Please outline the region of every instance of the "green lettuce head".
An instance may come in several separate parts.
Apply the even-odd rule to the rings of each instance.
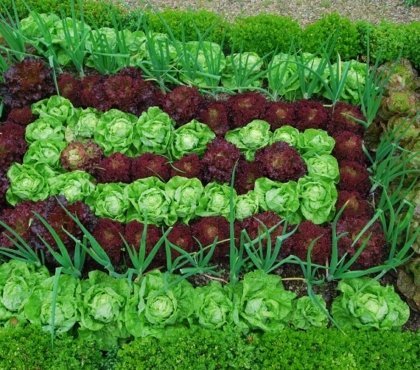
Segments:
[[[98,124],[100,115],[98,111],[93,108],[86,108],[78,112],[78,119],[69,122],[65,130],[65,138],[67,142],[72,142],[70,141],[89,139],[93,138],[96,128]]]
[[[339,167],[337,159],[334,156],[326,154],[322,154],[309,157],[304,159],[307,166],[308,172],[308,176],[313,178],[317,178],[323,180],[337,183],[339,180]]]
[[[255,157],[255,152],[259,149],[266,146],[270,143],[271,139],[270,125],[266,121],[260,120],[253,120],[245,126],[241,128],[236,129],[226,132],[225,139],[233,144],[244,154],[246,159],[249,161],[253,160]]]
[[[198,319],[200,326],[211,329],[219,329],[223,327],[232,325],[233,321],[233,310],[234,306],[228,286],[223,287],[219,282],[212,281],[210,284],[195,289],[196,298],[194,302],[194,307],[195,315]]]
[[[134,127],[136,138],[134,142],[134,145],[139,153],[150,152],[164,155],[168,153],[168,147],[174,131],[174,122],[167,113],[163,112],[159,107],[150,107],[147,111],[142,113]]]
[[[65,124],[73,121],[77,121],[77,115],[78,111],[74,108],[70,100],[60,96],[53,96],[51,97],[32,104],[31,108],[33,113],[40,116],[40,118],[53,118],[59,121],[63,124]]]
[[[86,48],[89,52],[94,52],[98,46],[103,46],[107,49],[116,49],[117,45],[117,34],[115,28],[106,27],[102,27],[95,30],[91,30],[88,36],[85,44]],[[92,65],[86,64],[91,67]]]
[[[29,147],[23,159],[23,164],[30,164],[43,163],[53,168],[60,169],[60,158],[61,152],[67,145],[67,143],[63,141],[34,141]]]
[[[57,278],[56,275],[45,280],[38,285],[33,293],[26,302],[24,306],[24,314],[28,321],[43,328],[41,329],[48,332],[54,332],[59,335],[69,331],[79,320],[79,315],[77,303],[80,299],[81,288],[79,280],[69,275],[62,275],[58,277],[57,293],[54,299],[55,305],[54,326],[53,323],[52,310],[54,285]]]
[[[20,322],[25,321],[23,314],[24,305],[36,287],[49,277],[48,270],[44,267],[38,268],[33,264],[28,263],[15,260],[10,260],[9,262],[0,264],[0,322],[4,323],[8,320],[15,318]]]
[[[131,155],[134,154],[131,147],[133,143],[133,138],[134,126],[136,119],[136,117],[132,115],[115,109],[111,109],[103,114],[100,118],[95,130],[94,137],[95,142],[103,148],[105,155],[109,155],[113,153],[118,152]]]
[[[144,42],[141,46],[140,50],[145,56],[146,60],[151,60],[154,56],[161,61],[172,63],[177,57],[177,51],[174,45],[174,42],[169,38],[167,34],[163,33],[156,33],[148,33],[146,37],[147,42]]]
[[[253,52],[243,52],[241,53],[235,53],[226,57],[226,67],[223,72],[222,81],[223,86],[227,88],[234,89],[239,86],[244,87],[260,87],[262,83],[261,69],[263,65],[263,60],[259,56],[259,55]]]
[[[204,188],[200,180],[196,178],[186,178],[178,176],[175,176],[168,181],[165,185],[165,192],[171,198],[170,215],[170,222],[171,224],[175,222],[179,219],[184,223],[188,224],[191,219],[195,217],[196,211],[199,205],[199,202],[203,194]]]
[[[307,330],[316,327],[322,328],[327,326],[328,322],[326,303],[322,296],[318,295],[314,296],[318,303],[314,302],[309,296],[304,296],[296,300],[295,303],[291,321],[293,326],[298,329]]]
[[[259,203],[257,195],[255,191],[249,191],[247,194],[238,195],[236,199],[236,203],[235,218],[239,220],[242,220],[255,214],[258,213]]]
[[[319,129],[314,129],[310,128],[305,130],[304,132],[299,135],[298,148],[304,155],[308,156],[318,154],[316,155],[325,154],[330,154],[335,146],[335,141],[326,131]]]
[[[45,26],[49,29],[51,29],[56,21],[59,21],[59,16],[55,14],[47,14],[43,13],[39,14],[35,12],[31,12],[27,17],[20,20],[20,30],[24,36],[31,40],[31,43],[37,44],[41,42],[45,43],[45,40],[43,40],[41,31],[37,19],[38,17]]]
[[[274,56],[268,66],[267,79],[268,77],[268,85],[270,90],[280,96],[284,96],[288,100],[294,100],[301,97],[299,76],[297,63],[299,62],[295,55],[281,53]]]
[[[136,337],[143,337],[149,335],[153,335],[161,329],[171,325],[180,324],[184,322],[193,314],[195,298],[195,292],[191,284],[184,279],[179,280],[177,276],[172,275],[155,270],[144,275],[134,287],[134,293],[130,298],[125,311],[125,322],[129,333]]]
[[[232,190],[233,192],[233,206],[235,207],[237,195],[235,190],[229,186],[225,184],[214,183],[210,183],[205,186],[204,191],[199,203],[199,207],[197,210],[197,215],[202,217],[213,216],[222,216],[229,219],[230,209],[230,200]]]
[[[22,164],[15,163],[8,170],[7,174],[10,184],[9,188],[6,194],[7,201],[12,205],[16,205],[17,202],[21,200],[26,200],[37,201],[46,199],[49,195],[48,177],[49,178],[57,175],[51,168],[46,165],[41,163],[37,164]]]
[[[287,323],[292,310],[295,293],[284,290],[280,277],[276,275],[270,275],[260,270],[246,273],[242,282],[240,283],[242,288],[237,308],[236,309],[240,311],[235,316],[236,324],[242,327],[244,322],[249,329],[260,329],[266,331],[278,331],[283,329]]]
[[[282,141],[294,147],[297,147],[300,133],[297,129],[291,126],[287,125],[286,125],[276,129],[273,133],[273,137],[272,135],[271,143],[279,142]]]
[[[86,198],[86,202],[94,211],[96,216],[101,217],[109,218],[123,223],[126,219],[126,214],[129,207],[129,203],[125,193],[125,189],[126,185],[122,183],[108,183],[106,184],[97,184],[93,192]]]
[[[335,204],[337,200],[337,191],[334,182],[311,178],[306,176],[298,180],[298,190],[301,201],[301,205],[300,209],[304,217],[316,224],[321,224],[331,220],[335,211]]]
[[[64,141],[64,130],[61,122],[53,118],[45,118],[40,118],[29,124],[26,128],[25,134],[25,138],[28,143],[31,143],[35,141]]]
[[[195,153],[201,156],[205,151],[208,143],[212,141],[215,137],[214,132],[206,125],[195,120],[191,120],[193,121],[181,126],[177,129],[173,133],[170,145],[170,152],[173,159],[178,159],[187,154],[191,154]]]
[[[61,19],[55,22],[51,31],[51,35],[52,43],[60,46],[64,49],[68,48],[67,42],[67,36],[72,40],[76,39],[74,34],[83,32],[89,32],[90,28],[87,24],[81,21],[74,19],[70,17],[66,17],[68,18]]]
[[[127,215],[127,221],[136,220],[153,224],[160,224],[163,222],[168,225],[170,224],[169,218],[169,214],[171,203],[171,199],[165,190],[165,184],[156,177],[149,177],[144,179],[140,179],[127,186],[125,192],[125,197],[129,203],[129,209]]]
[[[290,222],[297,223],[299,222],[299,217],[297,213],[300,205],[298,187],[296,182],[292,181],[285,183],[274,181],[267,178],[260,178],[256,180],[254,190],[257,196],[261,208],[265,211],[273,211],[285,218]]]
[[[68,202],[72,203],[78,201],[84,201],[95,190],[95,186],[93,177],[89,174],[83,171],[73,171],[64,173],[49,179],[50,195],[62,195],[66,198]]]
[[[356,328],[368,330],[373,328],[384,330],[398,329],[405,324],[408,320],[410,313],[408,305],[401,299],[392,286],[381,286],[379,282],[373,279],[365,278],[356,278],[340,281],[338,285],[338,289],[342,294],[333,301],[332,308],[332,315],[337,324],[344,329]]]
[[[101,271],[90,271],[88,279],[82,281],[82,294],[81,299],[77,302],[80,313],[80,321],[79,336],[87,338],[94,339],[97,343],[100,349],[108,349],[116,345],[119,338],[123,338],[128,336],[124,321],[124,310],[130,295],[131,290],[128,280],[123,278],[114,278]]]

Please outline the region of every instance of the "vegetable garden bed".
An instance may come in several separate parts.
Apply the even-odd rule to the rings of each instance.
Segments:
[[[9,358],[15,347],[6,344],[8,338],[46,353],[44,362],[35,355],[30,366],[37,368],[191,368],[265,368],[300,367],[373,368],[374,355],[381,356],[383,368],[414,368],[418,359],[419,292],[418,167],[418,74],[408,59],[383,61],[388,49],[371,50],[370,31],[362,30],[368,41],[356,59],[342,58],[341,37],[328,37],[316,50],[301,48],[306,43],[293,37],[274,44],[265,55],[244,48],[248,43],[227,47],[223,37],[216,43],[212,26],[205,33],[195,28],[195,41],[186,36],[184,23],[174,28],[159,14],[138,18],[135,30],[111,11],[109,19],[112,27],[96,27],[86,24],[79,4],[71,2],[70,17],[32,12],[25,18],[6,10],[0,24],[1,109],[0,140],[0,321],[6,328],[0,330],[0,339],[6,343],[0,361],[5,368],[23,368],[26,360]],[[279,349],[274,337],[293,343],[308,342],[291,358],[292,344],[282,355],[271,357]],[[402,343],[408,343],[406,351],[386,352],[381,330],[390,330],[388,346],[402,349]],[[418,66],[418,55],[404,45],[414,65]],[[313,349],[325,355],[312,360]],[[378,342],[376,352],[365,349]],[[361,340],[372,344],[348,345]],[[51,355],[56,348],[63,356]],[[188,358],[198,359],[194,366]]]

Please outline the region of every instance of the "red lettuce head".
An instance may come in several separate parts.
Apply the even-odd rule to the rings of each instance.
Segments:
[[[256,161],[263,170],[263,174],[273,180],[284,182],[292,180],[296,180],[305,175],[307,171],[305,163],[298,152],[291,146],[284,142],[276,142],[271,145],[261,149],[256,152]]]
[[[373,213],[372,207],[367,200],[363,197],[356,191],[343,191],[338,192],[338,198],[336,206],[336,209],[339,210],[346,204],[347,204],[342,214],[342,218],[353,217],[371,217]]]
[[[122,256],[122,249],[124,245],[122,237],[120,237],[124,235],[124,226],[120,223],[110,219],[102,218],[98,220],[93,231],[93,235],[100,245],[104,250],[107,254],[111,261],[114,267],[120,264]]]
[[[26,58],[21,62],[13,65],[4,73],[4,83],[0,89],[0,95],[2,95],[5,104],[13,108],[26,106],[49,96],[54,93],[54,87],[51,70],[46,63],[39,59]]]
[[[259,178],[264,176],[261,166],[256,161],[252,162],[249,162],[244,159],[240,159],[235,176],[235,189],[238,194],[244,194],[251,190],[253,190],[255,185],[255,181]]]
[[[200,112],[199,115],[199,121],[204,123],[208,126],[214,131],[217,136],[224,136],[229,129],[228,114],[228,110],[225,102],[221,101],[209,102]]]
[[[27,126],[27,125],[35,120],[35,116],[32,113],[31,107],[29,106],[25,106],[21,108],[13,108],[10,112],[7,119],[9,121],[17,124],[23,126]]]
[[[211,245],[217,237],[217,244],[214,252],[213,259],[219,259],[224,258],[228,255],[229,251],[229,224],[227,220],[223,217],[219,216],[212,216],[208,217],[202,217],[197,221],[192,224],[192,236],[198,240],[204,248],[205,247]]]
[[[222,138],[218,137],[208,145],[202,160],[204,167],[203,175],[206,182],[207,181],[230,182],[235,164],[240,159],[240,151],[232,144]]]
[[[170,177],[170,171],[167,157],[150,153],[145,153],[138,157],[133,159],[131,165],[131,176],[132,180],[135,180],[148,177],[155,176],[159,178],[163,181],[167,181]]]
[[[337,133],[334,137],[335,141],[335,145],[333,153],[335,157],[339,160],[347,160],[359,162],[364,164],[365,158],[362,147],[362,138],[350,131],[344,131]]]
[[[232,128],[238,128],[244,126],[253,120],[261,118],[265,112],[267,101],[265,97],[259,93],[253,92],[249,92],[247,93],[242,93],[233,95],[228,99],[227,103],[230,109],[230,120]]]
[[[112,108],[112,102],[107,98],[104,87],[104,83],[105,77],[95,74],[84,77],[81,82],[82,83],[81,96],[80,95],[82,105],[86,107],[92,107],[101,111],[106,111]]]
[[[101,148],[96,144],[92,141],[82,142],[77,141],[73,141],[62,151],[60,160],[63,168],[69,171],[82,170],[93,173],[95,172],[99,165],[103,156],[103,152]]]
[[[328,110],[324,107],[322,103],[312,100],[301,100],[296,103],[296,126],[299,130],[303,131],[308,128],[323,129],[326,127],[328,121],[329,115]]]
[[[269,102],[266,110],[262,118],[269,123],[273,131],[278,128],[283,127],[281,126],[288,125],[295,126],[296,120],[296,109],[295,104],[291,103],[283,102]]]
[[[189,178],[199,178],[202,171],[202,162],[197,154],[191,154],[183,157],[176,161],[171,164],[171,177],[178,176]]]
[[[199,109],[203,101],[201,96],[197,89],[193,87],[183,86],[179,86],[175,88],[175,89],[168,93],[163,101],[163,109],[180,125],[188,122],[197,117]]]
[[[0,125],[0,172],[6,172],[10,165],[14,162],[21,162],[24,155],[27,149],[27,144],[24,137],[25,133],[24,127],[14,123],[8,122]]]
[[[191,226],[184,224],[178,223],[173,226],[172,230],[168,233],[168,240],[173,244],[177,246],[187,252],[190,253],[198,249],[197,244],[194,240],[192,236]],[[177,257],[181,254],[177,251],[172,249],[172,257]]]
[[[329,227],[324,227],[316,225],[309,221],[303,221],[299,226],[296,232],[285,241],[282,248],[282,255],[285,257],[289,255],[295,255],[306,262],[308,249],[313,242],[313,247],[311,257],[311,261],[325,266],[330,257],[332,245],[331,230]]]
[[[118,182],[129,183],[131,180],[130,172],[131,164],[132,159],[123,154],[119,153],[114,153],[108,157],[104,158],[100,161],[96,170],[96,177],[99,182],[103,183]]]
[[[339,162],[340,172],[340,181],[338,185],[339,190],[354,191],[358,192],[364,196],[368,193],[371,185],[369,177],[369,173],[366,166],[354,161],[350,161],[344,160]]]
[[[338,102],[333,109],[331,114],[331,118],[328,127],[328,132],[331,134],[337,133],[341,131],[350,131],[358,135],[363,135],[364,127],[354,119],[364,121],[364,117],[359,108],[343,102]]]
[[[79,107],[82,103],[81,96],[82,89],[82,85],[81,81],[69,73],[62,73],[58,78],[58,86],[60,93],[60,95],[70,100],[75,107]]]
[[[363,268],[363,269],[379,265],[384,261],[387,249],[387,246],[385,236],[379,223],[375,222],[353,246],[352,245],[360,232],[370,220],[367,218],[352,218],[350,217],[337,222],[337,235],[346,233],[343,237],[338,240],[338,245],[340,256],[342,256],[346,253],[350,259],[366,241],[366,246],[365,248],[356,261],[352,268],[356,269]]]

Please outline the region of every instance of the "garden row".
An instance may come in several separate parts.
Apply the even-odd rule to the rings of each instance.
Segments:
[[[226,52],[246,51],[255,52],[263,56],[275,51],[288,53],[292,43],[307,52],[317,53],[326,42],[335,34],[334,56],[337,51],[344,60],[354,59],[367,53],[368,45],[372,56],[379,57],[383,61],[392,61],[401,56],[408,58],[418,67],[420,62],[420,55],[416,46],[419,42],[420,32],[419,21],[405,25],[383,22],[376,26],[364,21],[354,22],[337,14],[329,14],[303,29],[292,18],[266,14],[248,17],[240,17],[232,24],[216,14],[206,11],[190,11],[168,10],[159,13],[125,10],[108,4],[94,1],[84,1],[82,7],[85,21],[93,27],[112,27],[119,23],[131,31],[138,30],[140,22],[147,19],[148,27],[156,32],[172,33],[175,38],[188,41],[196,41],[199,34],[204,35],[206,40],[222,44]],[[70,5],[73,1],[64,1],[50,0],[41,3],[31,0],[26,2],[32,10],[41,13],[53,12],[71,17],[72,13]],[[21,0],[16,0],[17,13],[21,19],[28,15],[28,9]],[[3,7],[13,14],[12,0],[5,0]],[[76,0],[75,13],[81,12]]]

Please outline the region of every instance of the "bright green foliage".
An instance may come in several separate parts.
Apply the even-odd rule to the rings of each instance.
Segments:
[[[195,288],[196,295],[194,303],[195,314],[198,319],[198,323],[204,328],[217,329],[224,327],[233,325],[233,317],[234,305],[232,299],[232,291],[231,287],[223,286],[218,282],[212,281],[208,285],[201,287]]]
[[[174,131],[170,145],[170,152],[173,159],[178,159],[187,154],[195,153],[199,155],[203,154],[207,146],[207,144],[215,138],[214,132],[206,125],[195,120],[191,120],[193,121],[181,126]]]
[[[168,151],[168,147],[174,131],[175,122],[171,119],[169,115],[157,107],[150,107],[147,111],[142,113],[134,127],[135,133],[134,132],[135,139],[133,143],[139,153],[150,152],[158,154],[166,154]]]
[[[285,125],[275,130],[271,139],[271,143],[273,143],[281,141],[285,142],[294,147],[297,147],[299,135],[300,135],[299,130],[293,127],[288,125]]]
[[[230,212],[230,199],[233,195],[233,204],[235,205],[237,195],[235,190],[226,184],[220,184],[215,182],[211,182],[205,186],[203,194],[199,201],[199,205],[196,214],[203,217],[212,216],[223,216],[228,219]]]
[[[262,271],[258,270],[257,271],[246,273],[238,288],[239,300],[238,306],[235,307],[235,324],[244,329],[260,329],[266,331],[278,331],[283,329],[287,323],[292,310],[292,303],[296,293],[290,291],[286,291],[283,287],[280,276],[273,275],[269,275]]]
[[[78,111],[73,106],[70,100],[56,95],[51,97],[37,102],[31,105],[31,109],[34,115],[38,115],[42,118],[53,118],[59,121],[64,124],[77,120],[78,115]]]
[[[318,53],[323,45],[330,40],[330,42],[334,42],[333,57],[338,53],[342,59],[346,60],[357,57],[361,51],[360,39],[356,25],[349,20],[348,18],[342,17],[337,13],[331,13],[323,17],[318,21],[306,27],[303,32],[302,42],[303,50],[313,53]]]
[[[141,278],[139,282],[134,285],[134,291],[129,300],[125,310],[125,321],[129,333],[136,337],[142,337],[150,335],[166,335],[162,329],[168,326],[176,324],[180,324],[192,315],[194,307],[193,303],[195,300],[195,292],[191,284],[184,279],[180,280],[174,275],[166,273],[161,273],[158,269],[148,273]]]
[[[413,22],[405,25],[405,29],[406,39],[404,46],[404,51],[403,55],[410,60],[417,69],[417,71],[420,67],[420,53],[418,45],[420,44],[420,22]]]
[[[67,125],[65,129],[65,137],[67,142],[70,142],[76,140],[90,139],[93,138],[99,119],[99,112],[92,108],[88,108],[79,110],[77,120],[71,120]]]
[[[335,321],[344,329],[352,328],[369,329],[380,329],[385,330],[398,329],[405,324],[409,317],[410,311],[408,306],[399,296],[390,285],[384,287],[380,285],[378,281],[366,278],[356,278],[358,279],[344,280],[340,281],[338,287],[342,294],[334,300],[332,307],[332,315]]]
[[[64,135],[62,123],[60,121],[53,118],[48,118],[44,117],[36,120],[31,123],[26,127],[25,136],[26,141],[29,143],[40,140],[47,140],[51,141],[53,140],[60,141],[64,141]]]
[[[332,181],[337,183],[339,179],[339,167],[337,159],[333,156],[328,154],[323,154],[319,155],[316,155],[309,158],[305,158],[305,162],[307,166],[308,176],[314,178],[318,178],[322,180],[328,181]]]
[[[105,184],[98,184],[88,197],[86,199],[86,203],[93,209],[96,216],[101,217],[109,218],[123,223],[126,219],[126,213],[129,207],[129,202],[125,194],[126,185],[122,183],[107,183]]]
[[[53,177],[48,180],[50,188],[50,195],[55,195],[59,194],[64,196],[69,202],[83,201],[95,190],[95,186],[93,177],[89,174],[83,171],[73,171],[71,172],[66,172],[57,176]]]
[[[326,327],[328,323],[327,311],[326,307],[326,303],[323,298],[319,295],[315,295],[314,298],[317,302],[308,296],[299,297],[295,302],[291,321],[292,325],[298,329],[308,330],[314,327]]]
[[[259,202],[257,194],[255,191],[249,191],[248,193],[239,195],[236,197],[235,218],[239,220],[242,220],[255,214],[258,213],[259,206]]]
[[[104,273],[99,271],[93,271],[89,273],[89,278],[81,282],[82,290],[82,299],[77,303],[80,311],[80,324],[79,333],[81,337],[94,339],[101,349],[108,349],[117,344],[117,339],[127,337],[128,335],[124,322],[124,310],[130,294],[130,286],[127,279],[115,279]]]
[[[53,276],[41,282],[36,286],[34,291],[24,305],[24,316],[31,323],[42,327],[42,330],[49,332],[53,331],[59,335],[68,331],[79,321],[79,313],[77,307],[77,303],[80,298],[81,289],[79,280],[69,275]],[[53,299],[53,292],[55,281],[58,277],[57,294]],[[52,312],[52,308],[55,303],[55,314],[53,319]]]
[[[259,74],[263,66],[263,60],[257,53],[251,52],[244,52],[240,53],[235,53],[226,57],[226,67],[223,72],[222,80],[222,84],[224,87],[234,89],[243,86],[260,87],[262,84],[262,76]]]
[[[235,129],[227,132],[225,136],[225,139],[235,145],[244,154],[246,159],[249,161],[253,160],[255,157],[255,152],[259,149],[266,146],[270,143],[271,137],[270,125],[266,121],[260,120],[253,120],[245,126],[240,128]]]
[[[24,164],[32,164],[43,163],[54,169],[60,169],[60,156],[61,152],[68,144],[64,141],[57,141],[51,140],[45,141],[41,140],[39,141],[35,141],[29,146],[27,151],[24,156],[23,161]]]
[[[297,145],[299,150],[306,156],[312,156],[318,154],[330,154],[335,146],[335,141],[325,130],[315,129],[309,128],[299,135],[298,143]]]
[[[231,48],[235,51],[242,51],[255,52],[261,56],[276,52],[287,52],[291,49],[292,45],[298,45],[301,37],[301,28],[297,22],[288,17],[266,14],[259,14],[261,15],[239,18],[238,17],[232,28],[230,35],[230,40]]]
[[[196,178],[186,178],[178,176],[175,176],[168,181],[165,185],[165,192],[171,198],[170,215],[170,224],[174,223],[178,219],[188,224],[191,219],[195,217],[200,200],[203,195],[204,188],[200,180]]]

